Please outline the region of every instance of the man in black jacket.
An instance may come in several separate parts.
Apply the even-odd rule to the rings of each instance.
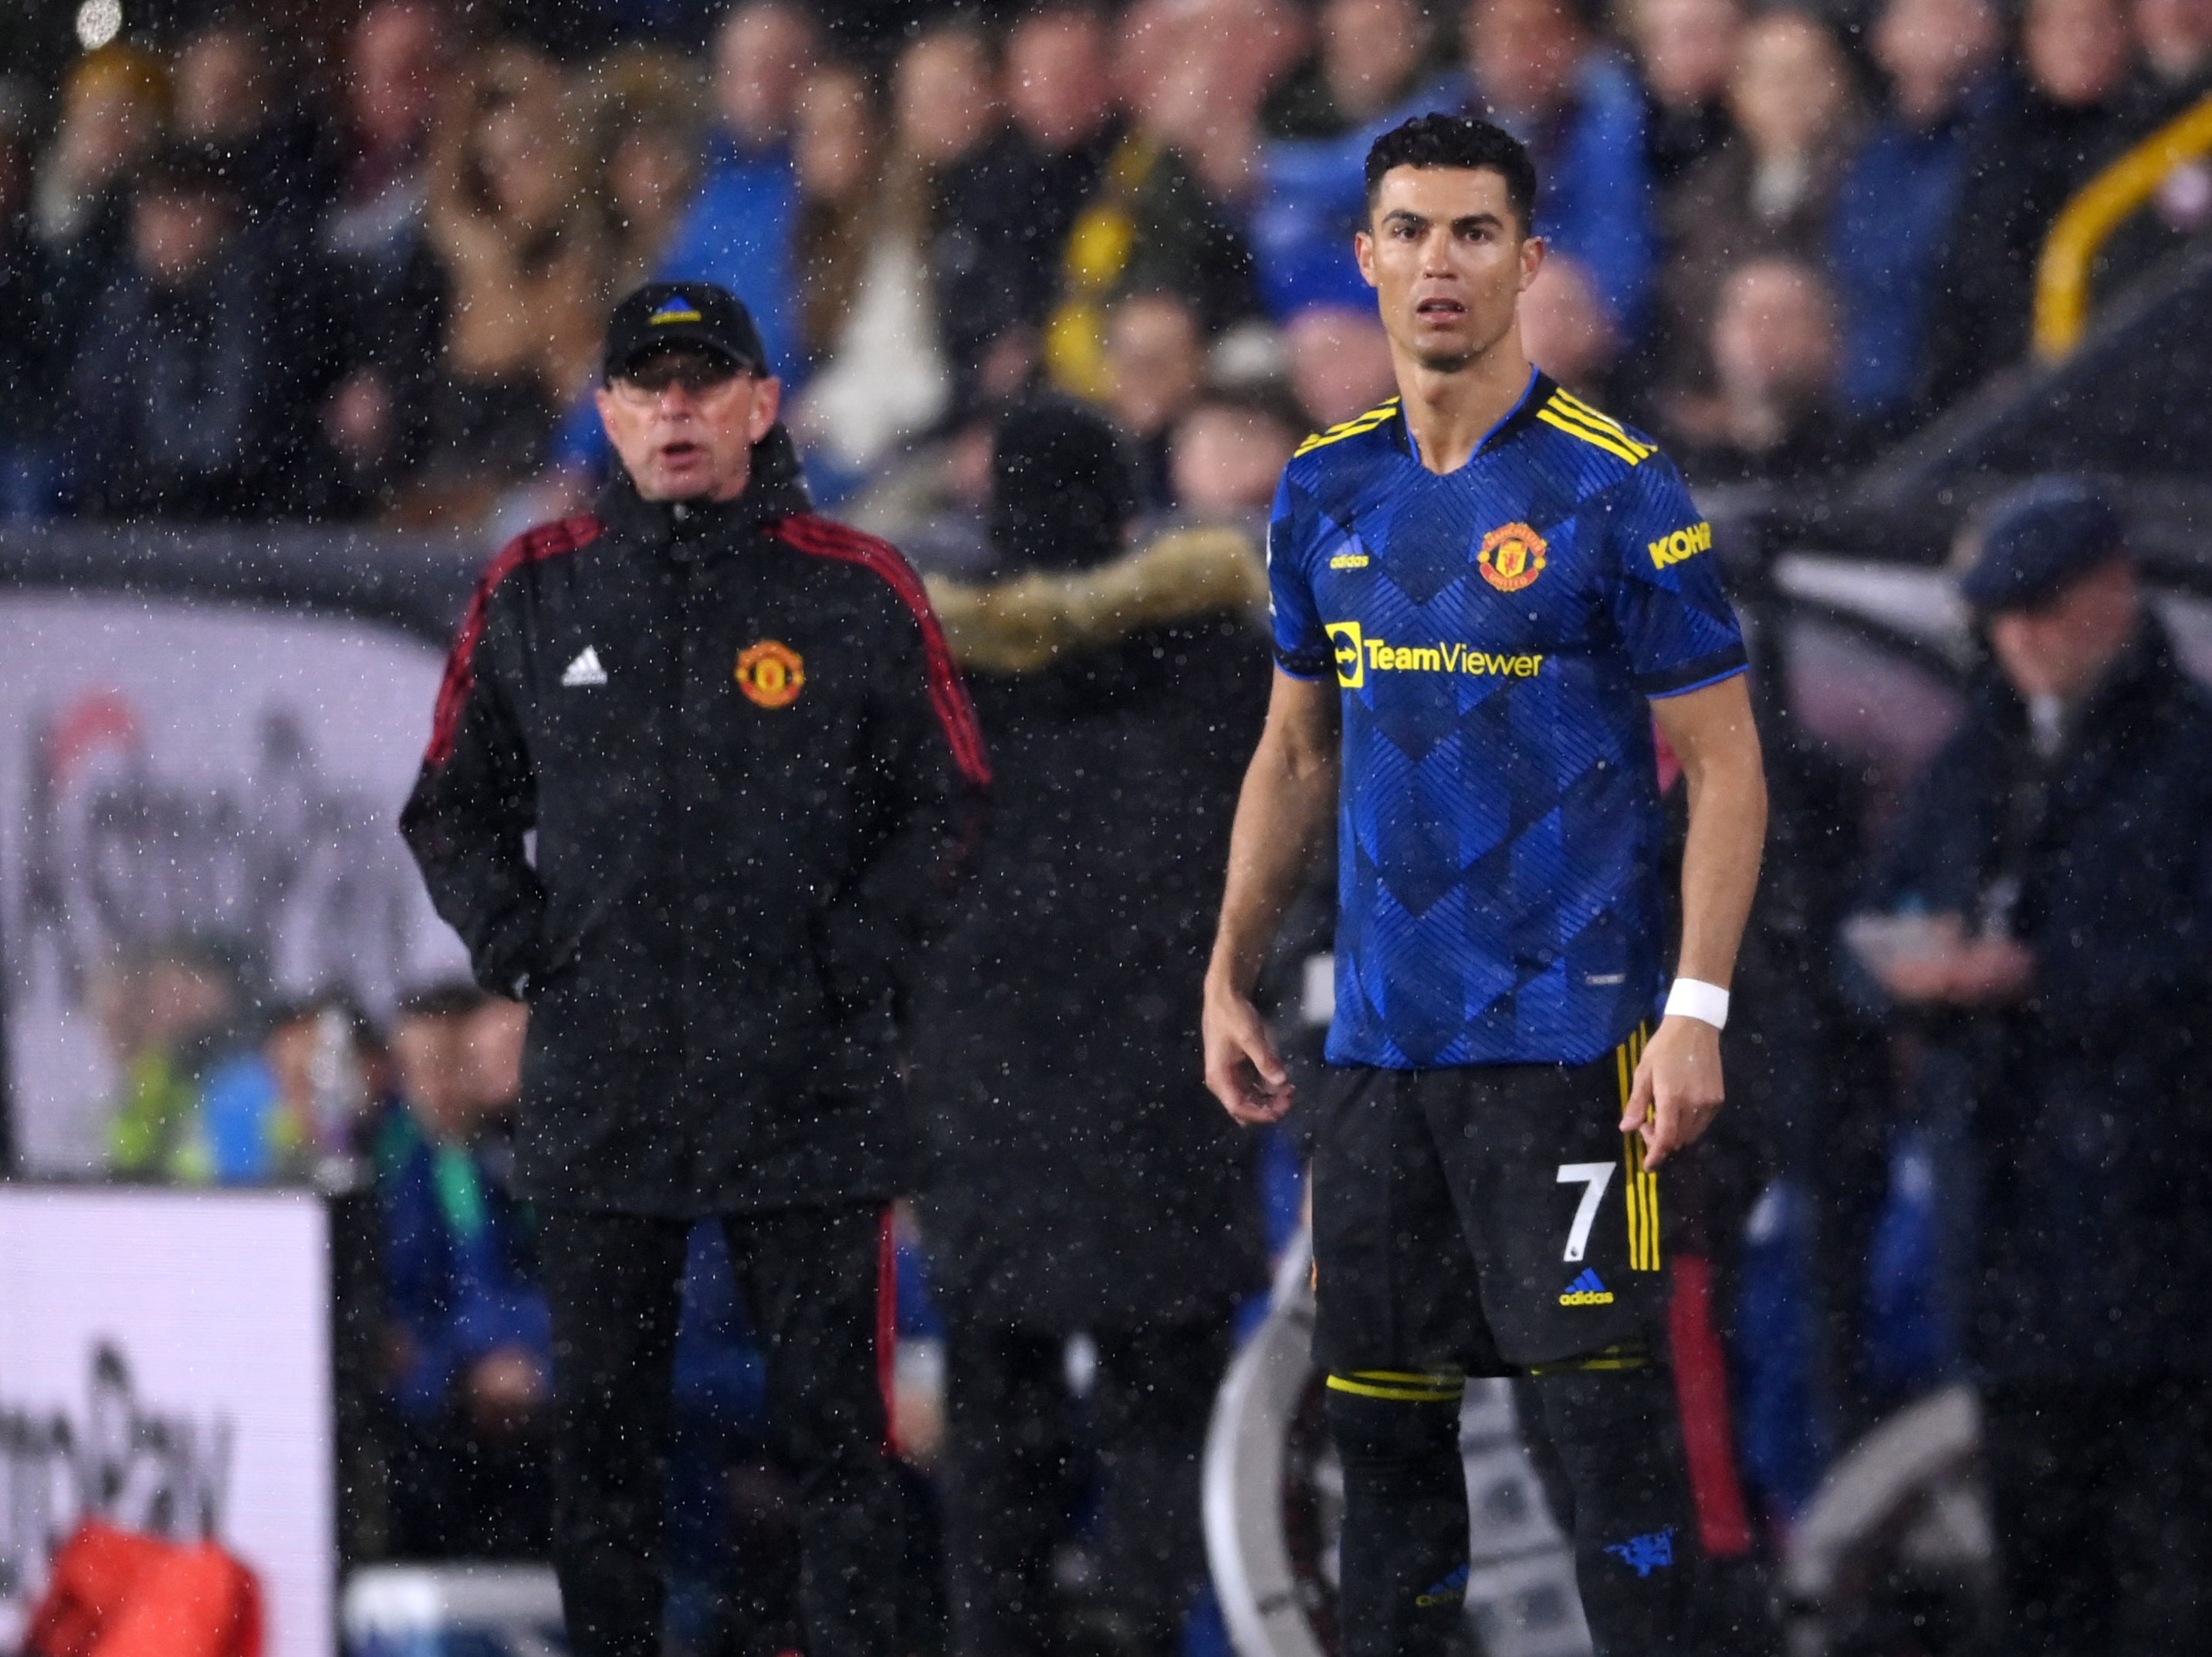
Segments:
[[[1071,1337],[1089,1336],[1097,1352],[1085,1436],[1101,1472],[1099,1606],[1130,1653],[1171,1652],[1203,1572],[1199,1463],[1213,1393],[1230,1357],[1231,1314],[1263,1275],[1251,1142],[1206,1102],[1191,1063],[1213,895],[1249,728],[1265,703],[1266,640],[1254,621],[1264,580],[1256,546],[1234,531],[1195,531],[1127,554],[1120,543],[1134,503],[1134,478],[1114,429],[1080,405],[1039,398],[1011,410],[996,435],[991,533],[1000,582],[988,589],[939,589],[956,649],[973,677],[982,724],[1004,764],[975,888],[931,960],[915,1050],[915,1103],[927,1157],[922,1219],[947,1323],[944,1535],[955,1657],[1018,1657],[1058,1643],[1051,1562],[1066,1533],[1074,1435],[1063,1353]],[[1083,619],[1042,637],[1033,629],[1058,600],[1090,592]],[[1109,589],[1141,563],[1150,603]]]
[[[1922,1038],[1917,1099],[1923,1126],[1947,1150],[1945,1206],[1961,1242],[1967,1353],[1984,1385],[1985,1433],[1996,1529],[2013,1611],[2007,1653],[2158,1653],[2205,1648],[2207,1541],[2211,1541],[2201,1287],[2212,1266],[2212,1160],[2205,1153],[2207,1017],[2212,986],[2212,699],[2178,666],[2165,628],[2147,611],[2112,504],[2079,480],[2046,478],[1997,503],[1962,590],[1985,628],[1997,665],[1904,811],[1875,901],[1893,916],[1886,946],[1859,934],[1862,956]]]
[[[889,1362],[886,1202],[900,1181],[893,1048],[917,951],[933,929],[987,768],[973,717],[918,580],[893,549],[810,513],[757,328],[735,298],[706,284],[655,284],[625,300],[611,321],[599,409],[623,468],[595,512],[528,532],[493,561],[466,615],[441,689],[429,751],[401,823],[441,912],[462,935],[483,984],[532,1006],[520,1126],[520,1187],[537,1204],[554,1337],[557,1424],[556,1560],[576,1657],[645,1657],[659,1650],[664,1455],[679,1288],[690,1223],[718,1216],[769,1366],[769,1417],[803,1490],[801,1611],[814,1657],[890,1650],[886,1570],[896,1520],[881,1379]]]

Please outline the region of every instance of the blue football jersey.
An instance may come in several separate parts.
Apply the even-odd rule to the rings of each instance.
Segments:
[[[1597,1059],[1652,1014],[1663,980],[1662,818],[1649,701],[1689,691],[1744,671],[1746,653],[1703,520],[1676,469],[1645,440],[1537,374],[1521,402],[1455,473],[1438,476],[1421,466],[1396,401],[1306,440],[1285,471],[1269,531],[1269,561],[1277,659],[1287,673],[1337,678],[1344,707],[1335,1014],[1327,1048],[1332,1062],[1401,1068]]]

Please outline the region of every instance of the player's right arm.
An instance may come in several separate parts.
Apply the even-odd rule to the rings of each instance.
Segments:
[[[1270,607],[1277,662],[1266,725],[1243,782],[1232,830],[1228,872],[1216,942],[1205,983],[1202,1024],[1206,1083],[1234,1118],[1247,1124],[1277,1121],[1292,1103],[1289,1076],[1252,1001],[1254,988],[1283,917],[1299,890],[1338,799],[1341,706],[1334,662],[1337,647],[1319,615],[1310,574],[1316,550],[1331,532],[1299,483],[1296,460],[1278,492],[1267,539]]]
[[[1254,986],[1284,915],[1300,889],[1338,798],[1340,692],[1334,682],[1297,677],[1277,669],[1266,725],[1242,787],[1232,832],[1227,878],[1215,946],[1205,982],[1202,1024],[1206,1085],[1234,1118],[1246,1123],[1272,1122],[1282,1117],[1293,1100],[1289,1076],[1252,1001]]]

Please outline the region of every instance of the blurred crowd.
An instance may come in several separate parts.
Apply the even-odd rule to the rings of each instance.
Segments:
[[[905,27],[854,27],[866,9],[758,0],[729,8],[617,7],[594,29],[538,23],[575,9],[375,0],[311,45],[257,23],[270,9],[171,3],[158,39],[125,36],[77,56],[53,88],[8,82],[0,115],[0,489],[10,513],[505,524],[587,486],[605,452],[587,404],[599,326],[615,299],[650,276],[720,281],[753,307],[787,387],[817,497],[892,529],[978,495],[980,422],[1042,383],[1109,409],[1142,452],[1147,507],[1207,516],[1264,505],[1278,462],[1301,434],[1361,413],[1391,389],[1382,333],[1348,256],[1368,143],[1405,116],[1431,108],[1486,112],[1533,146],[1553,258],[1523,306],[1531,353],[1555,378],[1659,435],[1698,480],[1808,479],[1845,467],[1954,403],[2025,351],[2035,260],[2053,215],[2103,166],[2212,89],[2212,0],[1844,0],[1761,7],[1729,0],[1172,0],[908,9]],[[2212,173],[2184,167],[2105,263],[2112,280],[2212,218]]]
[[[789,0],[639,6],[586,31],[428,0],[378,0],[328,22],[328,52],[262,29],[255,10],[173,6],[173,27],[85,52],[52,88],[13,84],[0,107],[0,514],[519,526],[584,495],[607,462],[588,397],[606,312],[647,278],[715,280],[748,300],[793,396],[791,421],[816,496],[935,566],[1030,586],[933,587],[1001,762],[1000,816],[1088,902],[1129,898],[1202,933],[1219,848],[1115,831],[1173,774],[1221,796],[1176,820],[1220,823],[1267,670],[1259,632],[1215,624],[1251,605],[1251,549],[1130,529],[1254,520],[1302,434],[1352,418],[1393,392],[1387,342],[1348,254],[1371,138],[1425,109],[1487,112],[1535,150],[1551,258],[1521,312],[1532,357],[1567,385],[1658,435],[1698,483],[1817,483],[1915,430],[2022,357],[2040,244],[2069,194],[2212,89],[2212,0],[1880,0],[1754,8],[1737,0],[1164,0],[918,11],[911,27],[868,30]],[[2212,887],[2094,894],[2101,929],[2058,903],[2085,870],[2202,867],[2203,809],[2172,784],[2170,845],[2146,859],[2139,802],[2106,840],[2089,808],[2189,769],[2130,744],[2190,701],[2115,537],[2059,537],[2040,585],[1976,601],[2000,646],[2008,615],[2045,628],[1980,676],[1953,769],[1877,812],[1779,706],[1761,706],[1778,806],[1767,877],[1730,1063],[1748,1147],[1717,1147],[1708,1197],[1728,1324],[1740,1361],[1741,1429],[1755,1495],[1786,1517],[1844,1431],[1960,1367],[1970,1253],[1943,1160],[1978,1134],[1968,1097],[2037,1098],[2083,1235],[2133,1223],[2103,1189],[2114,1031],[2193,1028],[2211,968],[2183,950],[2171,986],[2130,953],[2212,904]],[[393,1551],[509,1555],[542,1549],[549,1338],[528,1211],[507,1195],[523,1014],[463,984],[421,987],[381,1029],[340,996],[270,1006],[247,962],[185,938],[118,956],[94,989],[118,1076],[110,1162],[123,1176],[239,1184],[366,1169],[380,1232]],[[702,1652],[789,1617],[714,1580],[724,1537],[748,1560],[788,1556],[788,1503],[761,1433],[759,1368],[714,1226],[694,1238],[679,1372],[678,1477],[711,1469],[677,1513],[678,1642]],[[943,1433],[939,1330],[911,1216],[902,1217],[901,1439],[921,1467]],[[2100,282],[2118,282],[2212,220],[2212,170],[2183,167],[2106,256]],[[1114,1011],[1121,985],[1026,939],[973,946],[1024,994]],[[989,543],[1020,512],[1044,519],[1094,495],[1112,532],[1027,572]],[[2079,986],[2086,1028],[2030,1041],[2036,974]],[[1184,731],[1143,697],[1167,660],[1221,724]],[[963,1126],[975,1211],[994,1222],[1010,1159]],[[1851,908],[1920,928],[1877,962],[1837,944]],[[1854,1329],[1783,1375],[1815,1302]],[[1008,428],[1037,449],[1031,501],[1010,495]],[[1929,1302],[1916,1321],[1882,1302],[1885,1269]],[[1820,1212],[1784,1259],[1791,1189]],[[1103,843],[1158,848],[1156,868],[1103,862]],[[2053,1265],[2051,1303],[2105,1304]],[[1081,617],[1125,608],[1146,620],[1083,637]],[[2192,1236],[2204,1209],[2196,1187],[2172,1200]],[[1053,1386],[1060,1343],[1021,1359]]]

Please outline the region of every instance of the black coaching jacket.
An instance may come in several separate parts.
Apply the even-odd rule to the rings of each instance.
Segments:
[[[481,983],[532,1005],[520,1129],[520,1189],[539,1202],[678,1217],[886,1196],[904,1179],[892,1047],[919,951],[939,924],[988,772],[977,726],[917,577],[891,546],[813,515],[795,482],[772,470],[735,502],[717,506],[649,504],[619,481],[591,513],[536,529],[507,545],[485,572],[449,659],[429,749],[400,823],[440,913],[462,936]]]
[[[1978,915],[2009,893],[2010,929],[2037,956],[2029,998],[2012,1008],[1924,1010],[1912,1016],[1921,1050],[1913,1104],[1942,1158],[1948,1223],[1970,1244],[1967,1353],[1984,1375],[2012,1380],[2202,1370],[2212,1346],[2197,1296],[2212,1266],[2212,1162],[2203,1129],[2212,1102],[2212,697],[2182,670],[2163,625],[2150,622],[2087,697],[2058,756],[2037,760],[2021,697],[1993,674],[1977,689],[1960,731],[1935,758],[1906,804],[1871,896],[1875,909]]]

